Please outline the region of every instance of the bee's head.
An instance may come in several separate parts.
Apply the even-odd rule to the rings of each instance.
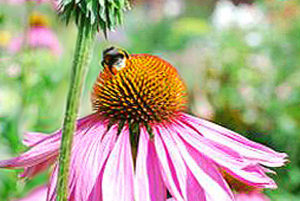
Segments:
[[[123,69],[126,65],[126,60],[129,59],[129,54],[124,50],[119,48],[113,47],[112,47],[105,49],[103,52],[103,59],[101,63],[106,69],[106,67],[114,74]]]

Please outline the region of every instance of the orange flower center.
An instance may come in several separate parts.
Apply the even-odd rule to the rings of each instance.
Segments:
[[[104,65],[104,71],[100,73],[94,86],[92,96],[92,103],[95,110],[100,113],[112,119],[139,122],[160,122],[166,120],[171,120],[179,111],[183,111],[187,102],[186,89],[176,70],[172,65],[158,57],[146,54],[138,54],[134,55],[130,55],[127,59],[124,59],[122,68],[117,69],[114,66]],[[110,63],[111,55],[105,57],[103,62]]]

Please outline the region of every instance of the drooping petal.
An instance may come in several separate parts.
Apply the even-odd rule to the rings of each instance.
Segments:
[[[288,156],[284,153],[279,153],[261,144],[251,141],[244,137],[230,130],[205,120],[191,116],[186,114],[182,114],[180,118],[182,122],[194,129],[206,138],[218,143],[224,146],[229,147],[234,150],[238,152],[245,157],[252,160],[260,163],[264,165],[274,167],[278,167],[284,165],[287,161],[286,157]]]
[[[133,163],[132,156],[131,147],[129,139],[130,139],[128,127],[126,126],[121,132],[115,145],[106,163],[103,175],[102,185],[103,201],[134,201],[134,188]]]
[[[214,163],[210,163],[204,159],[200,160],[202,155],[197,156],[201,163],[202,164],[198,164],[197,162],[188,151],[182,140],[178,137],[176,133],[169,128],[160,127],[159,131],[166,146],[169,145],[169,149],[178,149],[177,157],[181,157],[188,168],[187,182],[187,187],[188,188],[184,189],[186,196],[185,200],[189,200],[194,201],[199,200],[220,200],[229,201],[233,200],[233,195],[220,174],[216,168],[214,167]],[[193,185],[191,185],[190,181],[193,181]]]
[[[74,142],[72,152],[70,167],[70,187],[71,191],[74,191],[74,195],[77,200],[81,200],[86,201],[90,195],[95,185],[96,185],[97,179],[109,155],[115,144],[116,139],[117,135],[118,129],[117,125],[112,126],[108,132],[107,129],[107,124],[99,123],[97,128],[92,129],[81,138],[81,139]]]
[[[182,194],[180,186],[178,177],[184,177],[184,173],[186,176],[186,168],[180,156],[179,155],[177,159],[176,157],[176,161],[172,161],[168,153],[168,151],[163,142],[159,133],[156,129],[153,129],[155,146],[156,152],[159,159],[161,169],[161,173],[165,184],[168,189],[174,198],[179,201],[184,201],[184,198]],[[177,169],[178,174],[181,176],[177,176],[176,173],[175,168],[173,163],[178,166],[181,166],[181,169]],[[183,184],[184,184],[184,179],[182,180]]]
[[[57,157],[57,155],[54,155],[47,160],[36,165],[29,167],[25,167],[23,173],[22,172],[19,176],[23,178],[28,177],[26,178],[31,178],[40,173],[41,172],[45,171],[50,165],[54,163]],[[42,133],[34,132],[27,132],[23,137],[23,144],[29,147],[32,147],[39,143],[40,141],[47,140],[45,139],[51,136],[51,135]],[[52,133],[52,136],[56,136],[56,138],[59,138],[60,132],[61,131],[58,131],[53,134]]]
[[[5,168],[27,168],[32,167],[41,163],[43,163],[52,158],[57,156],[60,144],[61,136],[61,131],[59,130],[53,134],[48,136],[42,139],[34,138],[40,141],[34,142],[35,141],[27,142],[31,145],[35,144],[31,149],[17,157],[7,160],[0,161],[0,167]],[[75,136],[81,133],[88,131],[88,130],[98,118],[96,114],[93,114],[78,120],[77,127],[78,127],[75,133]]]
[[[172,132],[172,137],[177,145],[181,153],[186,160],[191,162],[191,164],[190,168],[196,165],[216,183],[223,193],[226,199],[233,199],[233,196],[231,191],[228,185],[219,171],[218,168],[215,163],[203,154],[192,147],[179,137],[176,133],[176,128],[169,127],[169,132]],[[225,199],[220,197],[215,196],[213,199],[207,199],[210,200],[220,200]],[[197,168],[192,168],[192,172],[194,173],[196,178],[197,178]],[[222,195],[218,194],[218,196]]]
[[[214,161],[220,166],[235,177],[241,180],[248,185],[253,186],[260,188],[276,188],[275,182],[264,173],[259,165],[253,161],[245,160],[247,159],[241,160],[240,156],[237,158],[235,157],[239,155],[230,155],[230,153],[236,152],[229,147],[226,147],[226,152],[225,149],[220,149],[221,146],[215,146],[214,142],[209,142],[204,136],[200,135],[197,131],[190,127],[186,125],[179,122],[176,127],[179,136],[188,144],[207,157]]]
[[[58,156],[54,156],[45,161],[34,166],[30,167],[28,167],[24,168],[24,171],[18,176],[22,178],[23,178],[27,177],[25,178],[32,178],[38,174],[44,171],[56,161],[57,157]]]
[[[206,193],[197,180],[190,169],[188,169],[187,172],[187,182],[188,184],[186,189],[187,201],[208,201],[207,197],[206,196],[205,197]]]
[[[255,188],[259,189],[268,188],[273,189],[277,188],[275,181],[267,176],[265,172],[264,168],[258,165],[250,165],[246,167],[241,169],[233,169],[223,168],[223,172],[224,171],[238,182],[233,183],[235,184],[230,183],[233,188],[235,185],[240,186],[239,185],[243,188]],[[244,185],[244,187],[241,186]]]
[[[47,195],[47,201],[56,201],[56,190],[58,174],[58,164],[56,164],[52,172],[52,174],[49,181]]]
[[[88,201],[102,201],[102,187],[103,171],[103,167],[99,175],[98,176],[97,180],[87,200]],[[104,163],[103,165],[105,165]]]
[[[43,141],[37,145],[33,147],[28,151],[22,154],[18,157],[13,158],[8,160],[0,161],[0,167],[11,168],[24,168],[31,167],[48,160],[52,157],[57,155],[60,143],[60,142],[58,137],[59,133],[58,133],[53,136],[49,137],[48,139]]]
[[[80,135],[75,136],[72,148],[70,163],[69,184],[69,201],[74,200],[80,200],[87,201],[95,186],[100,172],[103,167],[108,156],[114,145],[117,132],[117,126],[112,126],[107,132],[107,122],[97,121],[89,129],[89,130]],[[52,189],[56,188],[56,181],[51,182]],[[55,189],[51,194],[51,199],[56,197]]]
[[[26,146],[31,147],[33,146],[40,141],[44,140],[45,139],[51,135],[42,133],[35,132],[28,132],[24,135],[22,143]]]
[[[212,142],[211,142],[202,136],[198,135],[194,130],[178,122],[179,123],[174,123],[171,127],[172,130],[180,136],[187,142],[193,146],[197,147],[198,150],[203,154],[212,159],[219,164],[225,166],[234,167],[238,166],[239,167],[245,167],[250,164],[250,163],[243,158],[240,154],[233,150],[229,149],[224,150],[224,147],[218,146],[217,146]]]
[[[158,159],[156,154],[153,140],[149,140],[149,135],[144,127],[142,127],[140,133],[138,149],[136,165],[135,178],[135,201],[166,201],[166,188],[164,185],[159,168]]]

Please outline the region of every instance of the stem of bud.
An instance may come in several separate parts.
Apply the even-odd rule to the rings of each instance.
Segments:
[[[57,185],[57,201],[68,201],[68,182],[70,161],[72,144],[73,138],[73,134],[76,129],[76,120],[78,112],[79,104],[84,82],[86,75],[87,70],[90,62],[90,58],[92,53],[95,31],[91,27],[84,17],[78,24],[78,33],[73,62],[71,78],[67,100],[66,108],[63,126],[62,133],[62,137],[59,160],[59,171]]]

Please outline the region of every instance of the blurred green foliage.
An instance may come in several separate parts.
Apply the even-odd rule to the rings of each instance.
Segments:
[[[277,168],[274,178],[278,183],[279,189],[266,192],[273,201],[300,201],[300,100],[300,39],[300,3],[296,1],[260,1],[252,6],[240,5],[226,14],[223,8],[231,4],[225,1],[218,3],[214,1],[206,3],[194,1],[176,1],[179,5],[178,13],[172,6],[172,12],[168,8],[170,1],[153,5],[149,1],[135,5],[131,13],[127,14],[124,26],[109,35],[109,42],[99,35],[81,104],[81,116],[91,113],[90,96],[91,88],[100,70],[101,50],[110,45],[120,46],[134,53],[151,53],[161,56],[177,67],[187,84],[190,94],[190,112],[218,123],[240,133],[253,140],[267,145],[275,149],[289,154],[291,162],[285,167]],[[19,5],[0,4],[0,45],[1,45],[1,32],[9,33],[11,39],[26,30],[28,13],[35,11],[41,12],[49,17],[51,28],[56,32],[63,47],[63,54],[58,57],[43,49],[27,49],[16,54],[8,53],[8,44],[0,46],[0,160],[16,155],[26,149],[21,142],[23,133],[27,131],[54,132],[61,124],[69,78],[71,62],[76,34],[74,24],[67,27],[58,20],[51,4],[47,3]],[[19,180],[16,175],[21,171],[0,170],[0,200],[7,200],[17,197],[21,197],[34,187],[46,182],[49,173],[44,173],[31,180]],[[222,18],[216,17],[223,12]],[[16,8],[20,12],[13,12]]]

